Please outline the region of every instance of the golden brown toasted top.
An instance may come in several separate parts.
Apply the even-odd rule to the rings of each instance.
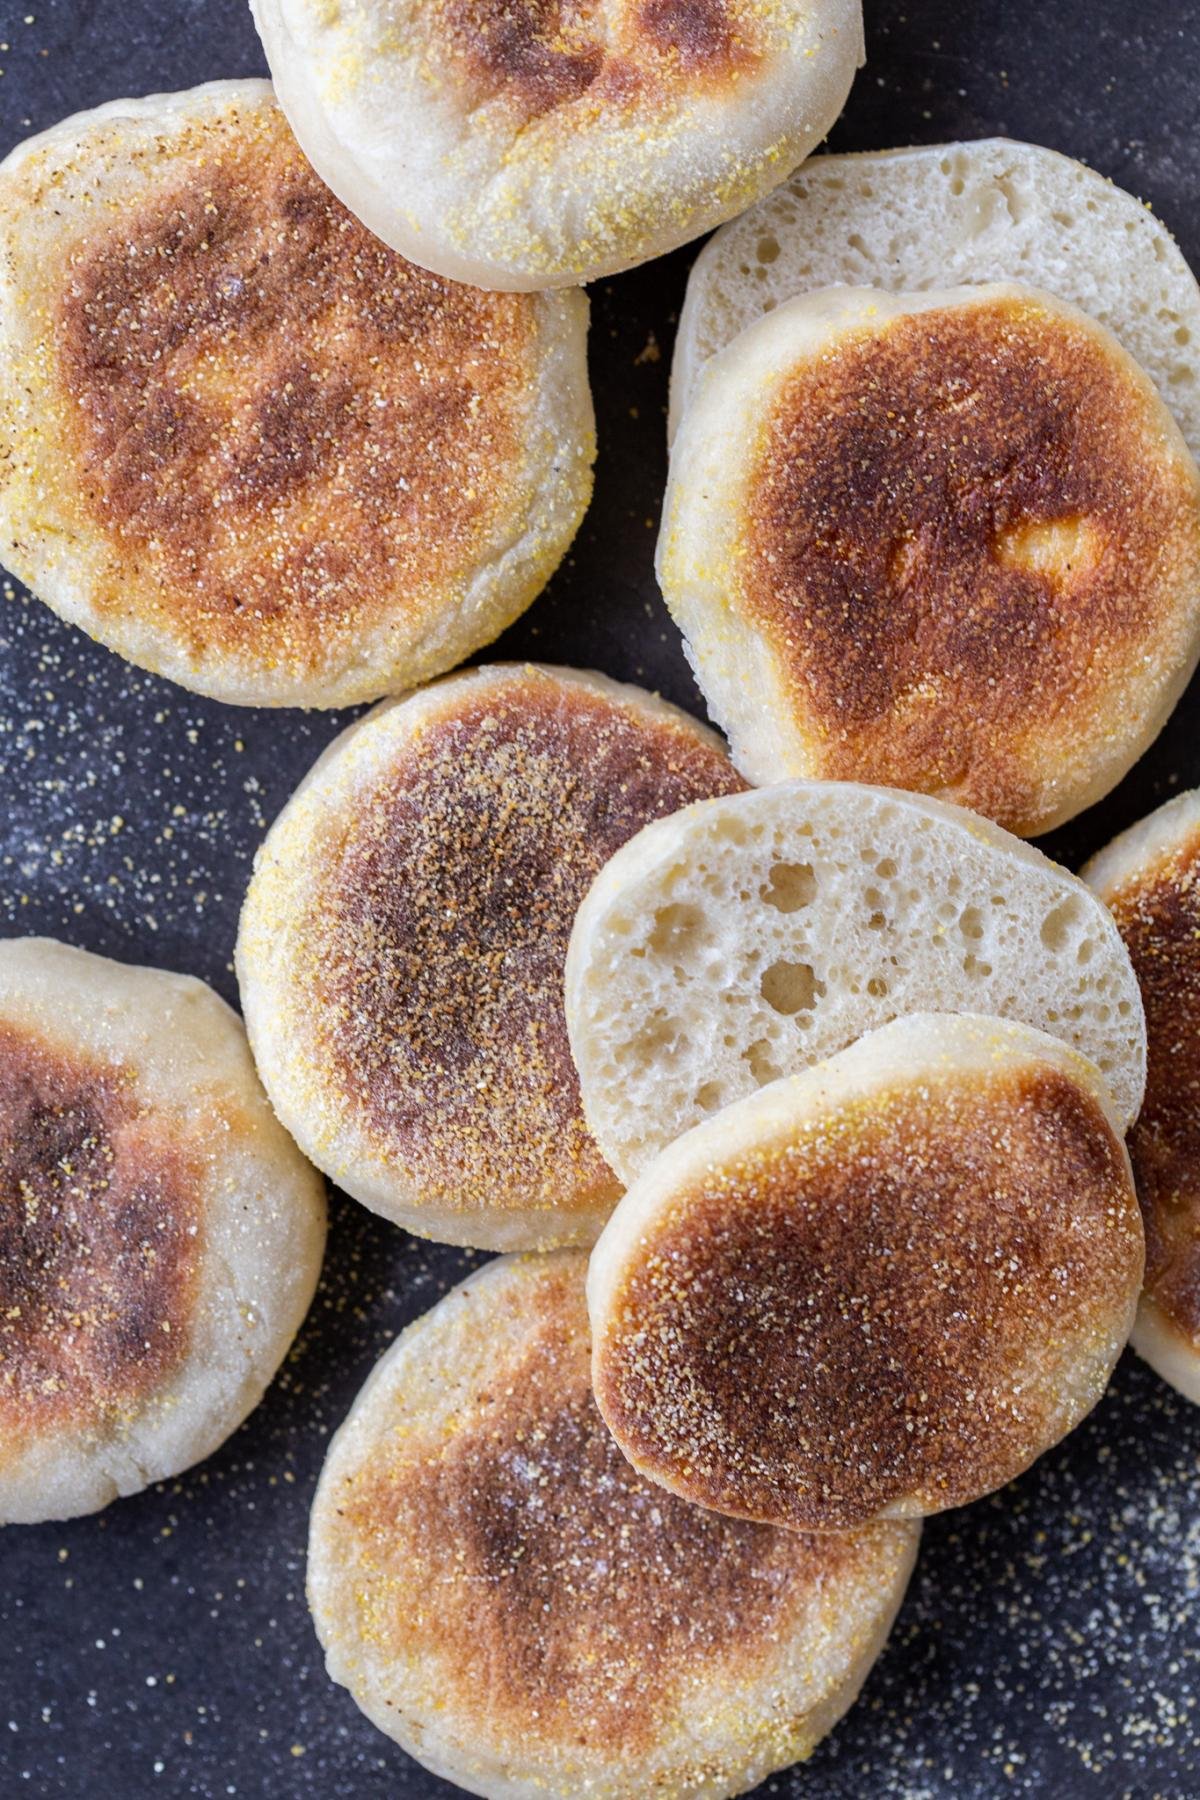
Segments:
[[[72,256],[54,329],[58,382],[87,512],[137,581],[114,583],[102,606],[128,609],[132,590],[154,618],[201,647],[252,654],[301,671],[323,667],[342,641],[400,610],[417,625],[470,570],[514,495],[537,328],[535,297],[484,292],[439,279],[408,263],[369,233],[315,177],[274,104],[259,103],[179,128],[159,192],[92,231]]]
[[[999,299],[893,318],[879,332],[864,329],[794,372],[777,397],[747,489],[744,577],[746,603],[781,657],[785,679],[818,739],[822,774],[944,792],[1005,823],[1027,817],[1034,791],[1023,760],[1031,743],[1070,748],[1074,731],[1115,678],[1170,634],[1200,585],[1200,488],[1184,457],[1165,448],[1157,402],[1090,330],[1033,299]]]
[[[645,1227],[637,1257],[620,1282],[598,1359],[597,1389],[604,1415],[640,1465],[660,1468],[701,1504],[802,1527],[852,1527],[913,1496],[929,1511],[967,1502],[1010,1478],[1060,1435],[1064,1385],[1078,1393],[1080,1351],[1125,1319],[1141,1269],[1141,1233],[1121,1149],[1097,1101],[1058,1070],[1030,1067],[981,1083],[979,1076],[946,1076],[837,1110],[804,1126],[787,1142],[720,1167]]]
[[[738,0],[640,0],[609,12],[598,0],[442,0],[437,37],[448,42],[474,105],[501,97],[517,120],[543,119],[586,97],[591,108],[625,107],[636,99],[662,102],[678,90],[704,91],[728,85],[760,62],[762,33],[759,18]]]
[[[310,967],[328,1042],[325,1062],[382,1150],[415,1173],[426,1198],[462,1208],[571,1203],[616,1187],[585,1125],[567,1035],[562,990],[566,950],[577,906],[603,863],[644,824],[694,800],[745,786],[721,751],[688,724],[653,716],[547,675],[517,670],[428,718],[326,851],[312,902]]]
[[[1146,1094],[1142,1112],[1128,1139],[1146,1234],[1146,1291],[1178,1331],[1200,1348],[1200,831],[1196,831],[1117,889],[1109,900],[1138,977],[1146,1013],[1148,1060]]]
[[[719,1673],[735,1695],[772,1653],[820,1582],[835,1581],[878,1554],[879,1535],[816,1538],[736,1521],[690,1506],[637,1477],[607,1432],[591,1398],[583,1258],[573,1256],[528,1282],[529,1332],[519,1355],[498,1359],[493,1380],[465,1398],[451,1435],[410,1433],[397,1413],[329,1496],[343,1541],[353,1544],[358,1621],[371,1651],[398,1672],[431,1662],[443,1673],[445,1704],[460,1730],[488,1739],[506,1735],[633,1757],[652,1745],[690,1683]]]
[[[0,1025],[0,1439],[8,1444],[125,1415],[174,1374],[188,1350],[201,1243],[198,1178],[181,1149],[141,1110],[129,1071],[69,1054],[25,1031]]]

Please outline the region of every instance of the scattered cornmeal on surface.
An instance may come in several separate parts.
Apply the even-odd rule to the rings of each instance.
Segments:
[[[1194,790],[1177,797],[1119,836],[1086,867],[1082,874],[1112,910],[1141,984],[1147,1022],[1148,1078],[1145,1105],[1128,1141],[1146,1233],[1146,1277],[1131,1344],[1153,1368],[1186,1397],[1200,1403],[1200,793]]]
[[[496,1260],[465,1282],[404,1333],[376,1367],[330,1449],[312,1512],[308,1593],[331,1677],[346,1686],[372,1721],[430,1769],[472,1792],[516,1800],[585,1793],[604,1800],[647,1794],[724,1800],[808,1754],[850,1705],[884,1643],[914,1563],[919,1527],[896,1522],[857,1533],[817,1536],[729,1520],[671,1497],[635,1474],[605,1429],[591,1398],[584,1256],[573,1252]]]
[[[257,1080],[240,1020],[213,991],[194,978],[119,964],[44,938],[0,943],[0,1524],[74,1517],[188,1467],[214,1451],[256,1405],[300,1326],[318,1279],[325,1238],[324,1185],[277,1123]]]
[[[594,430],[586,367],[587,301],[581,296],[498,296],[430,276],[377,241],[313,174],[265,82],[216,82],[181,94],[108,104],[26,142],[0,166],[0,559],[45,602],[131,661],[217,699],[245,704],[339,706],[377,697],[444,671],[492,639],[534,599],[564,554],[590,497]]]
[[[621,1192],[585,1126],[563,1009],[563,964],[578,902],[610,854],[650,819],[742,784],[715,735],[642,689],[563,669],[499,665],[468,671],[373,712],[334,743],[281,814],[257,857],[239,932],[237,964],[244,1010],[258,1066],[278,1113],[313,1160],[356,1198],[420,1234],[499,1250],[591,1242]]]
[[[704,365],[675,440],[657,557],[664,596],[681,629],[714,718],[728,733],[735,763],[758,785],[800,775],[881,783],[959,801],[1024,837],[1047,831],[1105,795],[1160,731],[1200,653],[1200,472],[1156,387],[1108,331],[1066,302],[1013,283],[907,294],[835,287],[784,303]]]
[[[822,1064],[736,1103],[668,1148],[616,1209],[592,1256],[588,1279],[596,1396],[602,1414],[636,1469],[685,1498],[730,1514],[805,1529],[840,1529],[967,1504],[1011,1480],[1073,1428],[1100,1398],[1132,1325],[1143,1268],[1142,1227],[1127,1157],[1102,1077],[1079,1053],[1024,1025],[976,1016],[920,1015],[894,1021]]]

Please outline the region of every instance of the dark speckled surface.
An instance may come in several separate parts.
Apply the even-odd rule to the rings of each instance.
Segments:
[[[302,1596],[307,1509],[327,1440],[386,1342],[470,1267],[466,1254],[419,1244],[341,1201],[319,1300],[284,1373],[251,1421],[201,1469],[88,1520],[0,1533],[0,1796],[225,1796],[370,1800],[450,1794],[375,1732],[324,1675]],[[805,1768],[769,1783],[764,1792],[836,1800],[947,1800],[1025,1794],[1191,1800],[1200,1794],[1200,1416],[1127,1357],[1106,1400],[1083,1429],[1011,1490],[932,1526],[897,1631],[858,1708]],[[226,710],[131,670],[7,587],[0,605],[0,932],[49,932],[128,960],[158,962],[205,976],[232,998],[231,946],[249,861],[266,825],[344,717]],[[1073,152],[1147,199],[1200,261],[1200,6],[1193,0],[867,0],[869,60],[832,141],[846,149],[1006,132]],[[665,465],[662,420],[670,339],[689,251],[594,291],[593,362],[602,450],[596,499],[568,565],[501,650],[596,666],[696,703],[674,631],[655,593],[650,554]],[[248,13],[237,0],[2,0],[0,13],[0,148],[80,107],[262,69]],[[1196,685],[1162,738],[1118,792],[1050,845],[1071,864],[1200,772]]]

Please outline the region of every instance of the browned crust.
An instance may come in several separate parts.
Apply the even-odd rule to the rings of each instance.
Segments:
[[[601,1409],[628,1453],[700,1503],[799,1527],[850,1528],[911,1497],[928,1511],[969,1502],[1014,1476],[1059,1435],[1064,1386],[1129,1313],[1141,1268],[1141,1233],[1123,1154],[1098,1102],[1057,1069],[1030,1068],[982,1083],[978,1075],[929,1079],[825,1115],[785,1142],[717,1169],[642,1230],[638,1250],[611,1297],[596,1375]]]
[[[594,0],[444,0],[439,30],[448,42],[473,104],[502,97],[517,118],[526,122],[568,109],[585,95],[596,106],[626,107],[635,96],[660,105],[679,90],[708,91],[729,86],[761,61],[760,27],[739,0],[638,0],[614,20],[605,20]]]
[[[65,433],[80,472],[81,503],[122,574],[95,597],[101,615],[137,609],[194,649],[318,672],[372,627],[394,618],[416,633],[450,603],[517,494],[526,453],[522,439],[537,332],[535,296],[486,293],[429,275],[380,243],[318,182],[275,106],[260,103],[181,128],[166,145],[173,160],[157,195],[90,234],[72,258],[52,334]]]
[[[1163,1316],[1190,1343],[1200,1351],[1200,832],[1198,828],[1156,861],[1118,886],[1108,900],[1138,976],[1146,1014],[1148,1060],[1146,1093],[1142,1112],[1128,1139],[1146,1234],[1145,1289]]]
[[[725,755],[687,723],[655,718],[554,678],[519,672],[433,714],[326,845],[309,917],[311,984],[323,1034],[322,1063],[382,1151],[411,1171],[425,1200],[467,1209],[582,1203],[616,1193],[616,1183],[586,1128],[567,1035],[562,988],[567,945],[578,904],[605,860],[643,825],[696,799],[744,787]]]
[[[63,1430],[120,1421],[177,1372],[189,1348],[201,1248],[200,1173],[140,1105],[130,1071],[64,1052],[31,1032],[0,1024],[0,1435],[10,1448]]]
[[[750,481],[743,591],[752,615],[779,655],[786,685],[807,723],[821,774],[946,793],[1002,822],[1021,822],[1041,810],[1039,757],[1055,746],[1070,751],[1121,671],[1170,638],[1200,584],[1200,488],[1183,455],[1168,454],[1153,399],[1088,329],[1032,300],[1003,300],[898,317],[877,333],[866,328],[793,374],[776,400]],[[1056,538],[1063,555],[1047,568],[1038,554]]]
[[[444,1673],[445,1706],[460,1730],[492,1743],[499,1736],[632,1757],[653,1748],[689,1686],[719,1672],[733,1693],[753,1680],[821,1581],[833,1582],[879,1552],[876,1537],[814,1538],[732,1520],[692,1507],[637,1477],[604,1427],[591,1398],[583,1258],[572,1258],[528,1284],[529,1338],[520,1355],[499,1363],[487,1387],[465,1397],[450,1438],[383,1430],[329,1497],[336,1518],[334,1552],[347,1564],[353,1556],[357,1610],[371,1654],[397,1672],[431,1664]]]

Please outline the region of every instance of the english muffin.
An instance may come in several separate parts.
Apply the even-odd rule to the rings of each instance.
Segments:
[[[1145,1082],[1146,1042],[1138,980],[1111,917],[1085,885],[1033,848],[972,814],[924,797],[852,784],[797,781],[705,802],[643,829],[606,864],[578,910],[566,965],[566,1017],[587,1121],[606,1159],[628,1184],[681,1133],[762,1085],[820,1061],[893,1018],[913,1011],[974,1012],[1014,1018],[1049,1032],[1085,1054],[1104,1074],[1123,1130],[1137,1117]]]
[[[735,1516],[809,1530],[857,1528],[879,1519],[921,1516],[970,1502],[1011,1480],[1074,1427],[1099,1399],[1132,1326],[1143,1267],[1142,1225],[1119,1123],[1102,1077],[1079,1054],[1028,1026],[993,1019],[922,1014],[893,1022],[822,1064],[740,1101],[671,1146],[620,1203],[593,1252],[588,1279],[597,1405],[634,1468],[684,1498]]]
[[[542,289],[582,284],[661,254],[730,217],[784,179],[834,124],[863,53],[860,0],[599,0],[412,0],[400,7],[373,0],[345,7],[308,0],[254,0],[254,15],[280,98],[303,147],[324,179],[383,241],[441,275],[498,289]]]
[[[852,1703],[891,1626],[914,1562],[918,1527],[895,1523],[841,1536],[816,1536],[728,1520],[675,1499],[637,1477],[605,1429],[591,1399],[584,1256],[566,1251],[546,1258],[502,1258],[475,1274],[402,1335],[375,1369],[331,1446],[313,1508],[309,1553],[309,1598],[330,1671],[378,1726],[432,1771],[493,1800],[542,1800],[545,1795],[723,1800],[809,1753]]]
[[[682,713],[643,691],[588,674],[528,665],[474,669],[377,710],[336,740],[277,820],[258,856],[241,923],[237,959],[244,1011],[260,1071],[279,1115],[312,1159],[353,1196],[416,1233],[491,1249],[591,1242],[621,1191],[585,1126],[562,1007],[563,964],[577,904],[607,857],[645,822],[696,799],[742,786],[717,739]]]
[[[1103,796],[1153,740],[1187,681],[1200,650],[1200,473],[1156,388],[1106,330],[1063,301],[1009,284],[909,295],[833,289],[786,303],[708,362],[675,441],[658,556],[663,593],[685,636],[712,714],[728,733],[735,762],[756,784],[798,775],[864,780],[927,792],[970,806],[1025,837],[1044,832]]]
[[[1200,287],[1168,230],[1142,202],[1083,164],[1044,147],[996,138],[811,159],[768,196],[717,232],[693,264],[675,343],[671,377],[672,436],[700,367],[743,329],[797,294],[835,285],[913,291],[974,282],[1014,280],[1060,295],[1109,328],[1152,378],[1174,413],[1195,456],[1200,454],[1200,387],[1195,374],[1200,344]]]
[[[324,1185],[277,1123],[258,1082],[238,1017],[202,982],[156,969],[130,967],[48,940],[30,938],[0,942],[0,1524],[74,1517],[185,1469],[215,1450],[256,1405],[301,1324],[319,1275],[325,1235]]]
[[[1144,1107],[1128,1141],[1146,1232],[1146,1278],[1131,1344],[1151,1366],[1189,1400],[1200,1402],[1200,790],[1177,796],[1117,839],[1085,868],[1084,877],[1112,910],[1141,985],[1147,1023],[1148,1077]]]
[[[215,698],[242,704],[340,706],[379,696],[441,673],[493,638],[533,600],[564,554],[590,497],[593,427],[586,369],[587,301],[580,295],[521,297],[487,294],[433,277],[380,244],[325,188],[303,156],[267,84],[251,80],[102,106],[19,146],[0,167],[0,557],[43,601],[129,660]]]

